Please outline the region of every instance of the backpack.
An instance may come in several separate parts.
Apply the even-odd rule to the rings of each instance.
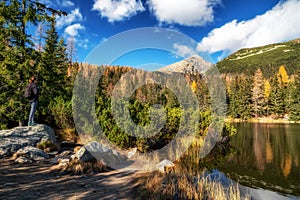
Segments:
[[[32,99],[33,94],[31,86],[31,84],[28,84],[25,89],[24,97],[27,99],[30,99],[28,100]]]

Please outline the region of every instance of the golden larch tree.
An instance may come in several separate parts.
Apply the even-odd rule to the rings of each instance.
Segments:
[[[277,74],[278,81],[281,87],[286,87],[288,85],[289,81],[289,77],[284,66],[283,65],[281,66],[280,67]]]

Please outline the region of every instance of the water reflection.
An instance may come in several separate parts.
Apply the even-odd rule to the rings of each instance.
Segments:
[[[254,188],[245,186],[238,184],[238,186],[241,197],[241,199],[245,199],[246,197],[250,197],[251,200],[299,200],[299,198],[294,196],[288,195],[282,195],[272,191],[267,190],[260,188]],[[230,185],[236,185],[237,183],[234,181],[230,179],[224,174],[221,172],[217,170],[213,170],[209,173],[204,175],[206,176],[204,177],[208,177],[212,180],[220,181],[222,184],[224,188],[229,188]]]
[[[264,188],[283,193],[300,196],[300,170],[299,165],[300,143],[300,124],[277,124],[239,123],[234,125],[238,130],[238,134],[231,139],[231,144],[236,148],[237,152],[227,163],[220,167],[221,171],[225,172],[229,177],[245,185]]]

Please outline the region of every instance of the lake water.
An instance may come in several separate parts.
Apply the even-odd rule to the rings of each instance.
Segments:
[[[237,134],[230,140],[235,152],[228,161],[223,164],[218,170],[222,172],[232,180],[239,182],[241,184],[250,188],[259,188],[254,191],[261,193],[258,193],[264,197],[260,199],[267,199],[264,195],[276,195],[268,199],[284,199],[286,195],[289,199],[296,199],[292,196],[300,197],[300,124],[272,124],[250,123],[238,123],[233,124],[237,129]],[[284,196],[275,196],[279,194]],[[261,198],[253,198],[257,200]]]

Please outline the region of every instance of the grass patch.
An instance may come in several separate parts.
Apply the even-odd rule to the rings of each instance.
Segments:
[[[143,174],[140,178],[140,188],[138,196],[138,199],[149,199],[153,200],[162,199],[183,199],[204,200],[208,199],[227,200],[247,200],[251,198],[247,196],[243,198],[241,197],[239,189],[237,185],[231,185],[227,188],[224,188],[220,182],[210,179],[210,177],[202,177],[201,174],[193,175],[181,174],[175,170],[168,173],[161,173],[156,171],[151,173]]]
[[[76,144],[82,144],[82,143],[79,136],[76,132],[75,128],[68,128],[64,129],[60,129],[55,131],[56,135],[57,135],[57,139],[60,141],[69,141]]]
[[[69,172],[73,174],[91,174],[105,172],[112,170],[100,161],[96,160],[97,159],[87,162],[83,162],[76,159],[71,161],[70,161],[67,166],[63,168],[64,171]]]

